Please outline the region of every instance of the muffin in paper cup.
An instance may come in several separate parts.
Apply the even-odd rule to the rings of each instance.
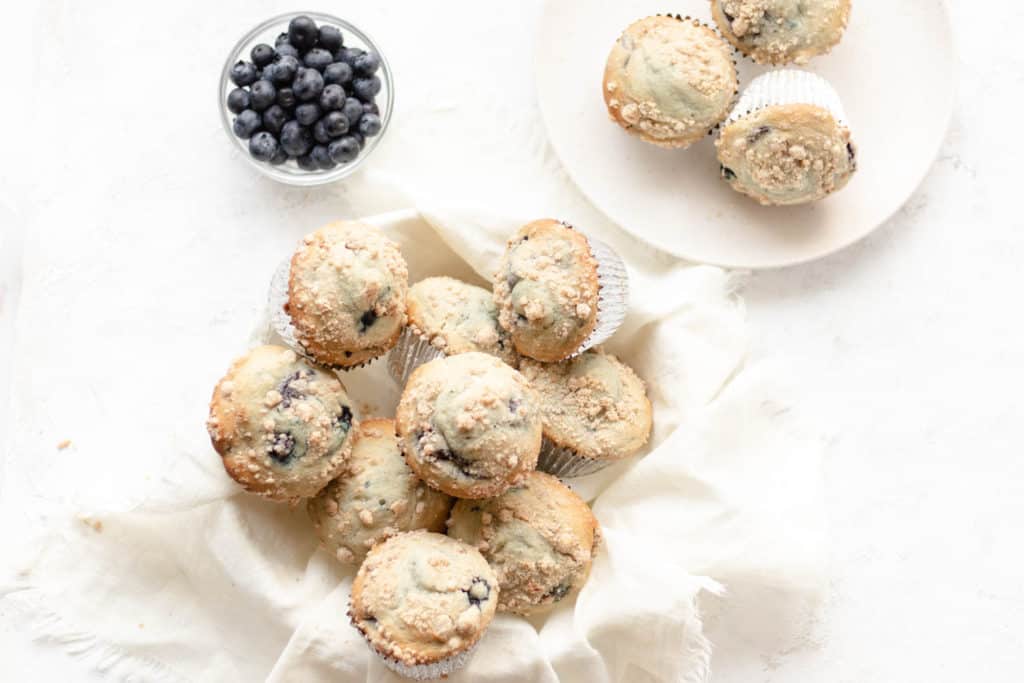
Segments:
[[[607,58],[602,83],[602,92],[609,117],[628,133],[649,143],[667,148],[686,148],[701,140],[723,121],[735,101],[738,90],[738,76],[732,48],[715,29],[695,19],[678,15],[657,15],[643,18],[629,25],[615,42]]]
[[[541,363],[524,358],[519,370],[540,396],[543,439],[536,469],[564,478],[577,477],[593,473],[633,456],[648,442],[652,428],[652,407],[646,395],[646,386],[633,370],[613,356],[595,348],[562,363]]]
[[[845,186],[857,169],[857,155],[845,113],[838,93],[823,77],[791,68],[767,72],[752,81],[722,127],[716,146],[722,178],[735,190],[765,205],[796,205],[817,201]]]
[[[401,533],[374,547],[360,567],[352,584],[349,613],[352,624],[362,635],[371,649],[388,668],[402,676],[418,680],[428,680],[446,677],[466,665],[497,611],[500,588],[496,574],[476,548],[444,535],[420,530]],[[394,594],[404,595],[406,599],[395,601]]]
[[[620,257],[606,244],[575,229],[567,223],[551,219],[541,219],[523,226],[510,239],[494,277],[494,299],[497,306],[499,324],[510,334],[516,351],[523,356],[546,362],[556,362],[570,358],[608,340],[621,324],[627,311],[629,292],[627,271]]]
[[[508,333],[498,323],[497,309],[490,291],[450,277],[428,277],[410,287],[407,298],[407,324],[394,348],[389,352],[388,363],[389,373],[399,386],[404,386],[412,372],[421,365],[440,357],[476,351],[495,356],[514,368],[518,366],[518,357]]]
[[[271,324],[281,340],[299,353],[326,367],[338,370],[347,370],[362,366],[387,352],[395,345],[405,325],[405,300],[408,287],[407,267],[396,245],[374,227],[356,222],[340,221],[327,225],[303,238],[290,260],[279,266],[272,279],[268,301]]]

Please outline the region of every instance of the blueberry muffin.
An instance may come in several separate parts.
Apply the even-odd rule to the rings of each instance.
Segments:
[[[346,369],[363,364],[383,354],[395,344],[405,323],[405,309],[408,284],[407,266],[396,245],[375,228],[361,223],[341,221],[329,224],[305,237],[291,260],[285,308],[299,349],[323,365]]]
[[[779,70],[764,75],[755,80],[744,94],[716,142],[722,177],[733,189],[765,205],[797,205],[816,201],[846,186],[857,168],[856,150],[837,95],[825,80],[815,75],[801,71]]]
[[[645,384],[634,371],[615,357],[598,350],[591,350],[568,361],[556,364],[539,363],[528,359],[523,360],[521,372],[540,396],[544,438],[538,468],[565,477],[587,474],[636,454],[648,441],[652,427],[652,407],[646,395]]]
[[[541,421],[538,396],[521,374],[495,357],[479,352],[469,352],[430,361],[414,371],[402,394],[397,410],[396,425],[401,448],[410,467],[429,485],[453,496],[467,498],[484,498],[499,494],[535,467],[541,441]]]
[[[738,89],[738,79],[731,48],[716,32],[697,21],[677,16],[654,16],[639,20],[627,27],[613,47],[607,59],[602,88],[605,102],[611,118],[629,133],[647,142],[667,148],[685,148],[698,141],[716,127],[728,114]]]
[[[627,307],[628,291],[626,272],[621,260],[609,247],[556,220],[544,219],[526,224],[511,237],[494,278],[494,300],[497,305],[499,325],[510,333],[516,352],[538,360],[553,362],[567,358],[607,339],[621,323]]]
[[[334,374],[310,365],[289,348],[261,345],[235,361],[213,392],[207,426],[214,448],[221,456],[227,473],[247,490],[273,500],[293,502],[316,494],[341,471],[352,448],[352,432],[357,425],[352,405],[343,385]]]
[[[600,538],[598,522],[585,502],[554,476],[534,471],[519,484],[498,497],[480,501],[461,500],[456,503],[449,521],[449,535],[477,548],[495,572],[500,587],[498,609],[526,616],[542,612],[577,592],[587,580]]]
[[[354,435],[352,451],[341,474],[333,480],[314,498],[308,501],[307,509],[324,548],[344,564],[358,565],[373,546],[401,532],[419,529],[442,531],[452,503],[450,497],[425,485],[409,468],[399,448],[393,420],[386,419],[363,420]]]
[[[829,52],[840,40],[847,24],[851,6],[850,0],[710,0],[714,19],[725,38],[740,51],[760,64],[804,64],[812,57]]]
[[[499,593],[497,578],[481,554],[470,546],[443,535],[424,531],[413,531],[397,535],[372,549],[353,580],[349,613],[352,623],[387,666],[400,675],[420,680],[445,677],[463,666],[490,623],[496,611]]]
[[[407,298],[407,325],[388,359],[389,370],[398,383],[403,386],[414,369],[423,363],[438,357],[473,351],[488,353],[516,368],[519,355],[515,352],[509,333],[498,324],[497,311],[491,291],[448,277],[429,277],[411,286]]]

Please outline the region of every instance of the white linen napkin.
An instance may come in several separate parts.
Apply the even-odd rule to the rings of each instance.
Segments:
[[[4,501],[4,516],[28,520],[20,552],[8,554],[0,581],[1,610],[82,660],[120,679],[154,681],[397,681],[375,658],[345,617],[351,574],[318,548],[305,511],[246,495],[227,477],[205,434],[203,421],[211,388],[233,358],[175,354],[165,335],[174,323],[155,324],[152,343],[163,352],[153,370],[133,362],[148,334],[135,328],[122,365],[105,339],[80,339],[74,353],[90,355],[102,366],[96,374],[65,379],[20,365],[13,384],[15,428],[8,462],[19,464],[19,496]],[[647,380],[654,409],[654,435],[644,458],[571,483],[592,502],[606,539],[580,597],[533,622],[503,614],[496,619],[468,667],[450,680],[493,683],[529,680],[583,683],[707,680],[712,658],[700,608],[712,607],[716,633],[734,650],[795,627],[785,622],[794,605],[812,605],[823,584],[824,550],[818,464],[822,438],[791,401],[781,367],[747,363],[744,313],[731,276],[719,269],[645,257],[620,246],[629,267],[632,287],[630,315],[607,346]],[[532,216],[490,216],[465,208],[427,208],[368,218],[398,242],[409,264],[411,282],[429,275],[448,274],[485,283],[509,233]],[[17,350],[20,363],[47,356],[44,321],[60,315],[59,302],[43,278],[26,282]],[[391,415],[399,393],[380,362],[342,376],[363,415]],[[51,413],[77,429],[70,456],[37,470],[27,459],[40,450]],[[144,290],[124,298],[125,309],[105,312],[102,324],[136,326],[194,289],[147,303]],[[272,260],[265,274],[236,283],[238,294],[254,304],[270,279]],[[250,341],[239,337],[233,354],[271,337],[265,321],[257,321]],[[224,334],[211,328],[209,338],[222,341]],[[74,422],[71,405],[87,416]]]

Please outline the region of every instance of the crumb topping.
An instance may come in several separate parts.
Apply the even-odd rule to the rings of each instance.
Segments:
[[[528,224],[515,233],[509,241],[494,280],[494,300],[498,308],[498,320],[502,328],[510,332],[516,351],[536,359],[553,361],[568,357],[582,345],[597,326],[599,286],[596,261],[585,236],[562,223],[551,219],[543,219]]]
[[[499,358],[513,367],[517,366],[518,360],[510,335],[498,323],[498,312],[491,292],[450,277],[429,277],[410,287],[408,298],[408,325],[415,333],[439,350],[449,355],[474,351],[484,352]]]
[[[793,62],[804,65],[813,56],[826,53],[841,39],[850,12],[850,0],[713,0],[713,13],[718,24],[730,42],[757,62],[775,64]]]
[[[604,98],[612,119],[631,132],[650,142],[670,147],[685,147],[702,138],[726,117],[737,92],[738,80],[730,49],[717,33],[696,21],[666,16],[656,16],[639,20],[628,27],[613,47],[607,61],[604,79]]]
[[[540,445],[541,425],[538,396],[518,371],[493,357],[477,351],[437,359],[420,366],[410,378],[402,394],[397,411],[396,424],[401,448],[411,468],[430,485],[454,496],[477,498],[496,495],[535,467]]]
[[[644,383],[633,370],[613,356],[598,350],[589,350],[576,358],[557,364],[546,364],[524,359],[521,371],[540,396],[545,437],[557,445],[570,449],[586,457],[608,460],[624,459],[633,455],[647,443],[652,426],[652,411]]]
[[[345,564],[356,564],[361,562],[370,548],[401,532],[419,529],[442,531],[452,502],[449,496],[426,486],[408,466],[399,448],[393,419],[375,419],[362,422],[354,437],[352,451],[341,474],[333,480],[314,498],[308,501],[307,510],[324,548]]]
[[[293,256],[290,270],[286,310],[295,328],[297,341],[312,356],[324,364],[345,367],[356,365],[381,355],[395,344],[404,324],[408,274],[406,264],[396,245],[371,226],[354,222],[339,221],[328,225],[305,237],[302,244]]]
[[[271,499],[290,501],[314,495],[341,470],[351,450],[351,430],[357,425],[350,400],[336,375],[308,364],[291,350],[277,346],[261,346],[236,361],[214,390],[207,426],[214,447],[221,456],[227,472],[245,488]]]
[[[500,592],[497,578],[480,553],[468,545],[439,534],[422,531],[414,531],[400,534],[377,546],[367,556],[354,579],[349,614],[352,622],[377,652],[408,665],[433,663],[469,649],[479,640],[495,613]]]
[[[847,128],[840,126],[827,110],[811,105],[779,105],[759,110],[728,125],[716,143],[723,176],[735,189],[765,204],[789,205],[818,200],[843,187],[856,169],[856,153]]]
[[[477,548],[495,571],[500,587],[499,610],[527,615],[543,611],[576,592],[586,582],[599,540],[598,524],[588,505],[569,488],[550,475],[533,471],[518,485],[498,497],[481,501],[458,500],[449,521],[449,534]]]

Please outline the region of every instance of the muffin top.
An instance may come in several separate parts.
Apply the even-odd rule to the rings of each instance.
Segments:
[[[585,502],[555,477],[541,472],[532,472],[518,485],[496,498],[479,501],[462,500],[456,503],[449,521],[449,534],[479,549],[497,575],[500,586],[498,609],[526,615],[543,611],[580,589],[587,579],[600,537],[598,522]]]
[[[607,60],[603,83],[603,94],[610,116],[628,132],[654,144],[666,147],[686,147],[702,138],[726,117],[738,89],[738,78],[730,47],[716,32],[694,20],[668,16],[653,16],[636,21],[625,30],[612,48]]]
[[[356,366],[381,355],[395,344],[405,322],[405,306],[408,283],[407,266],[396,245],[373,227],[357,222],[339,221],[327,225],[305,237],[291,260],[286,309],[294,327],[297,342],[308,354],[322,364],[339,367]]]
[[[523,226],[511,237],[494,278],[494,298],[499,310],[499,324],[511,334],[515,348],[519,353],[538,360],[555,361],[569,357],[578,350],[596,328],[599,296],[598,264],[592,253],[588,240],[583,234],[556,220],[542,219]]]
[[[352,451],[341,474],[333,480],[314,498],[308,501],[307,509],[325,549],[345,564],[360,564],[371,547],[401,532],[418,529],[442,531],[452,503],[448,495],[427,487],[409,468],[399,448],[393,420],[386,419],[363,420],[354,433]]]
[[[407,301],[408,324],[415,333],[428,341],[436,348],[448,355],[476,351],[488,353],[515,367],[519,362],[509,334],[498,323],[498,315],[492,292],[450,277],[429,277],[413,285],[409,291]]]
[[[812,57],[826,53],[840,41],[847,23],[851,6],[850,0],[711,0],[712,14],[723,35],[739,50],[760,64],[805,63]]]
[[[716,145],[723,178],[736,190],[766,205],[795,205],[817,200],[845,186],[856,169],[856,153],[848,130],[825,108],[808,104],[784,104],[762,108],[724,126]]]
[[[496,495],[535,468],[541,441],[541,421],[538,396],[519,372],[494,357],[477,351],[432,360],[416,369],[404,389],[397,410],[396,425],[401,448],[411,468],[431,486],[456,497],[481,498]]]
[[[540,396],[544,436],[558,446],[570,449],[584,457],[603,460],[624,459],[636,453],[648,440],[652,426],[652,407],[646,395],[644,382],[627,366],[615,357],[598,350],[589,350],[571,360],[556,364],[546,364],[524,359],[521,371]]]
[[[351,432],[356,424],[351,403],[343,385],[333,374],[312,366],[286,347],[260,346],[236,360],[214,389],[207,426],[214,448],[221,455],[226,471],[246,489],[274,500],[291,501],[315,495],[341,470],[351,450]]]
[[[371,550],[353,581],[349,614],[353,624],[378,653],[408,666],[431,664],[468,650],[479,640],[493,617],[497,606],[499,590],[496,576],[480,553],[470,546],[443,535],[424,531],[412,531],[395,536]]]

